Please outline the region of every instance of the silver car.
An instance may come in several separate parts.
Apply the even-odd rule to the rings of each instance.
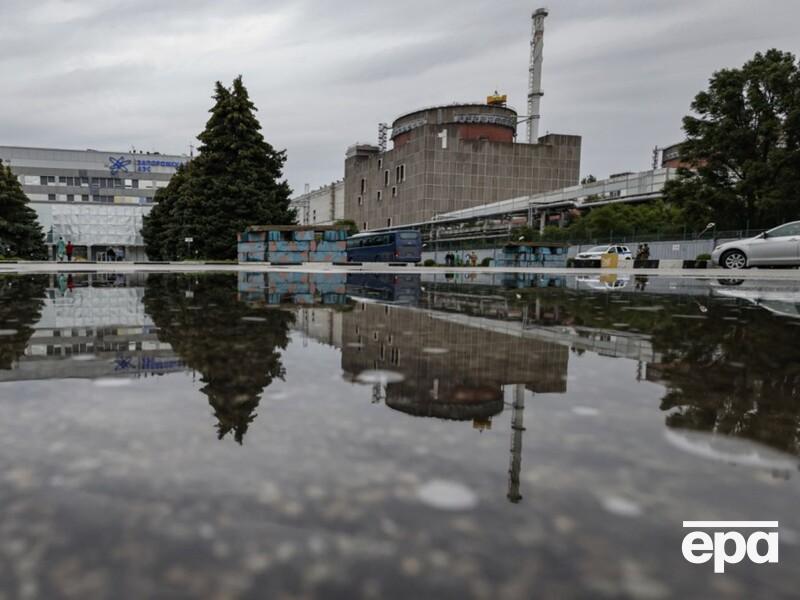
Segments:
[[[713,263],[717,264],[727,269],[742,269],[754,266],[800,266],[800,221],[795,221],[774,228],[755,237],[727,242],[716,247],[711,255]]]

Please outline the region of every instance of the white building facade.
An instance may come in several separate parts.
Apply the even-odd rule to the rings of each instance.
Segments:
[[[0,146],[0,158],[18,178],[38,217],[51,251],[60,238],[74,243],[76,260],[146,260],[141,232],[143,218],[151,210],[156,190],[166,186],[178,167],[190,159],[185,155],[166,155],[155,153],[54,149]]]
[[[305,193],[292,199],[291,206],[296,209],[298,225],[330,225],[344,218],[344,180],[340,180]]]

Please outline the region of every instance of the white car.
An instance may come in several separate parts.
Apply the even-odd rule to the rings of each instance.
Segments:
[[[754,266],[800,266],[800,221],[794,221],[777,227],[754,237],[727,242],[716,247],[711,255],[713,263],[728,269],[742,269]]]
[[[588,259],[600,260],[604,254],[617,254],[622,260],[632,260],[633,258],[631,252],[627,246],[613,244],[609,245],[597,246],[581,252],[577,254],[576,258],[582,260]]]

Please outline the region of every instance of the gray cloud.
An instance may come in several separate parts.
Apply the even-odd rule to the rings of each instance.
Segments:
[[[123,149],[130,147],[184,153],[204,126],[215,79],[228,83],[241,72],[257,106],[266,137],[275,147],[288,149],[286,174],[295,190],[342,177],[344,149],[355,141],[375,141],[378,123],[423,105],[480,99],[496,88],[509,94],[511,103],[524,113],[531,9],[536,6],[520,0],[378,1],[199,0],[139,0],[133,3],[116,0],[3,0],[0,4],[0,76],[5,85],[0,98],[0,144]],[[603,176],[611,172],[648,168],[651,148],[680,139],[680,122],[694,94],[704,87],[714,69],[742,64],[756,51],[774,47],[800,52],[796,27],[800,6],[795,0],[774,0],[755,4],[744,0],[674,0],[668,3],[634,0],[551,0],[545,39],[543,130],[582,134],[584,140],[582,172]]]

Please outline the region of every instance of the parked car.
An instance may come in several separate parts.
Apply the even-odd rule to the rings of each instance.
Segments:
[[[633,258],[631,252],[627,246],[613,244],[611,245],[607,245],[597,246],[581,252],[577,254],[576,258],[582,260],[589,259],[600,260],[604,254],[618,254],[622,260],[632,260]]]
[[[777,227],[754,237],[727,242],[716,247],[712,253],[712,262],[727,269],[742,269],[754,266],[800,266],[800,221],[794,221]]]

